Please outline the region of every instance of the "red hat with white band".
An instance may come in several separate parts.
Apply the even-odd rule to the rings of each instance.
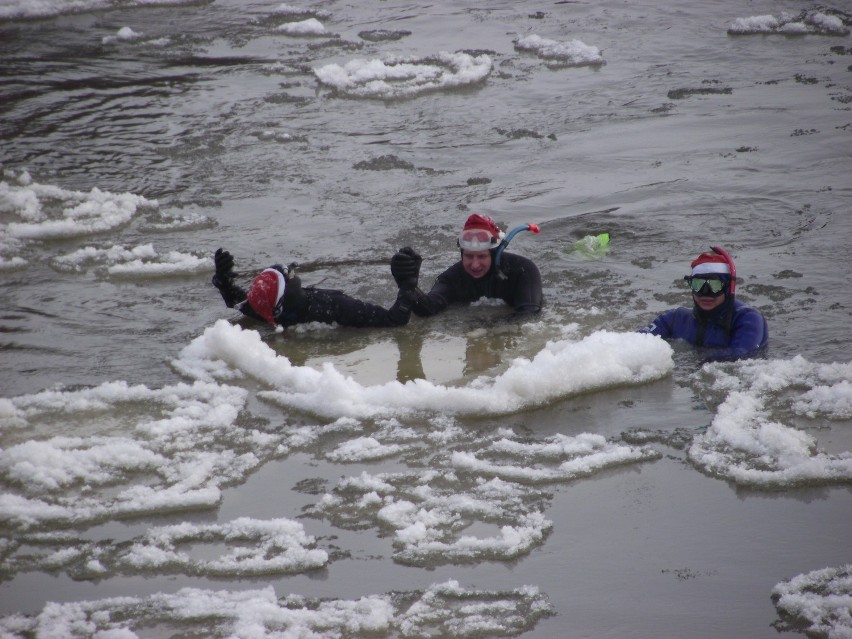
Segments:
[[[267,268],[254,278],[247,295],[248,302],[253,310],[270,324],[276,328],[275,311],[277,306],[284,296],[286,285],[286,280],[281,272],[273,268]]]
[[[458,245],[461,249],[471,251],[480,251],[489,250],[497,247],[505,236],[496,223],[490,216],[474,213],[468,217],[460,234],[458,240]]]
[[[724,256],[716,253],[703,253],[691,262],[691,275],[695,276],[713,274],[731,276],[731,268]]]
[[[732,297],[735,293],[737,278],[736,268],[732,258],[726,250],[719,246],[710,246],[712,252],[703,253],[696,258],[691,264],[691,276],[712,275],[727,276],[728,280],[728,292]]]

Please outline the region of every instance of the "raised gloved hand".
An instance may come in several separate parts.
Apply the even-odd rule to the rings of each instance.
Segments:
[[[420,267],[422,262],[422,258],[415,250],[410,247],[404,247],[397,252],[391,259],[391,272],[400,290],[412,290],[416,288],[418,284]]]
[[[233,274],[234,258],[228,251],[218,248],[214,254],[215,272],[215,277],[223,283],[227,280],[231,280],[234,276]]]
[[[244,293],[235,285],[233,268],[234,264],[233,256],[227,251],[220,248],[214,253],[215,272],[212,278],[212,283],[220,292],[227,306],[231,308],[244,297]]]

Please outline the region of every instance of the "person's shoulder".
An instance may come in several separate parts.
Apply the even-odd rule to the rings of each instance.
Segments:
[[[694,314],[692,309],[685,307],[682,306],[670,308],[660,313],[660,317],[666,316],[667,317],[687,317],[692,318]]]
[[[540,278],[540,273],[538,268],[534,262],[529,258],[515,253],[510,253],[504,252],[500,258],[500,267],[506,275],[511,275],[513,274],[519,277],[533,277]]]
[[[437,280],[439,282],[454,281],[460,278],[465,273],[461,259],[448,267],[438,275]]]
[[[678,332],[687,329],[695,324],[695,317],[692,309],[684,307],[675,307],[664,311],[656,318],[654,323],[663,326],[667,326],[672,332]]]
[[[503,252],[501,256],[501,261],[509,262],[514,263],[521,265],[530,265],[535,266],[535,264],[530,258],[517,254],[518,253]]]
[[[735,331],[760,332],[765,334],[768,330],[768,323],[762,312],[756,308],[735,299],[733,318],[733,325]]]
[[[676,307],[665,310],[661,313],[651,322],[640,330],[640,332],[649,333],[668,338],[681,336],[682,332],[688,328],[694,321],[693,315],[690,309],[683,307]]]
[[[745,303],[740,300],[735,298],[734,301],[734,309],[736,314],[746,315],[753,314],[758,316],[763,317],[762,312],[758,309]]]

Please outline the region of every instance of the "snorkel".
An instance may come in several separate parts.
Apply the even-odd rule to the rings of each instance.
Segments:
[[[710,246],[711,250],[724,258],[730,269],[730,280],[729,293],[732,298],[735,292],[736,278],[736,269],[733,260],[728,252],[724,249],[718,246]]]
[[[528,223],[517,226],[507,233],[505,237],[500,244],[495,250],[494,255],[494,264],[498,275],[501,279],[505,279],[507,277],[500,268],[501,257],[503,252],[515,235],[521,232],[528,231],[536,234],[540,233],[540,228],[535,224]]]

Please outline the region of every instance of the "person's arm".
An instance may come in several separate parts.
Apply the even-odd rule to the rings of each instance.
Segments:
[[[410,292],[400,290],[394,304],[388,309],[378,305],[355,298],[340,291],[308,287],[302,291],[307,304],[300,318],[302,322],[317,322],[352,327],[389,327],[405,325],[409,321],[413,297]]]
[[[512,276],[513,286],[511,301],[514,311],[506,319],[523,319],[540,312],[542,307],[543,301],[541,275],[535,263],[526,258],[516,256],[512,268]]]
[[[441,312],[448,306],[454,285],[448,278],[449,270],[442,274],[428,294],[424,293],[419,287],[419,274],[422,258],[412,247],[404,247],[392,256],[390,263],[392,274],[401,293],[405,292],[405,295],[398,296],[397,303],[401,301],[407,309],[422,317],[427,317]]]
[[[246,292],[234,282],[235,275],[233,271],[234,261],[233,257],[229,252],[220,248],[214,253],[215,272],[212,278],[212,283],[219,291],[225,303],[228,308],[234,308],[240,303],[246,300]]]
[[[675,315],[679,309],[671,309],[661,314],[650,323],[637,332],[647,333],[664,338],[674,338],[679,337],[684,338],[684,335],[676,335],[673,329],[674,324],[673,320]]]
[[[449,281],[445,278],[446,272],[438,278],[428,294],[416,288],[412,291],[413,297],[412,311],[419,317],[427,317],[435,315],[445,310],[449,305],[453,297],[453,287]]]

